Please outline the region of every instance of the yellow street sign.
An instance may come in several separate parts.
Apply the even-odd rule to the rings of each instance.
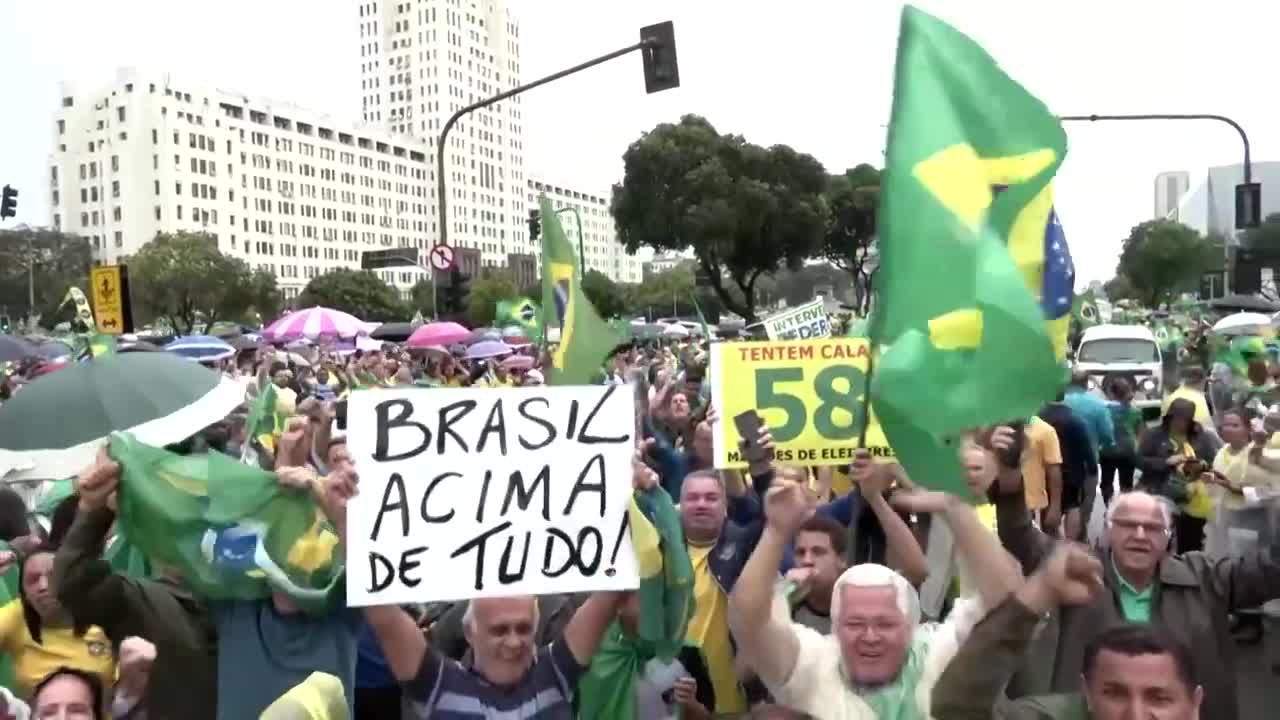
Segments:
[[[92,299],[98,332],[109,334],[120,334],[126,332],[127,298],[125,294],[125,282],[122,278],[122,265],[107,265],[92,268],[90,280]]]

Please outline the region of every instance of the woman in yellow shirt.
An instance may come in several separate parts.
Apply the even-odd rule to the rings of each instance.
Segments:
[[[102,630],[96,626],[75,627],[69,614],[60,604],[52,587],[54,552],[47,548],[39,548],[20,562],[20,596],[0,608],[0,652],[8,653],[14,664],[15,692],[24,699],[28,699],[38,682],[47,675],[61,667],[70,667],[90,673],[100,678],[104,687],[109,688],[115,683],[116,665],[111,643]],[[0,571],[15,561],[13,553],[0,553]]]

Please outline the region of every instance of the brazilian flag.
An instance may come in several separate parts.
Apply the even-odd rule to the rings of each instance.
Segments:
[[[114,433],[109,440],[109,453],[121,466],[122,477],[119,498],[119,525],[128,540],[155,563],[178,568],[195,593],[216,600],[248,600],[268,597],[273,590],[284,593],[306,611],[325,612],[330,606],[330,594],[342,598],[344,563],[337,536],[309,494],[280,486],[274,474],[246,465],[219,452],[180,455],[141,443],[127,433]]]
[[[552,365],[547,382],[553,385],[590,385],[598,375],[609,352],[625,338],[601,318],[582,290],[579,263],[549,200],[543,195],[540,199],[543,246],[543,308],[561,328],[560,344],[551,352]]]
[[[880,349],[871,398],[888,441],[914,481],[957,494],[968,495],[957,456],[957,439],[964,430],[1032,415],[1062,385],[1066,324],[1069,320],[1074,274],[1062,229],[1053,208],[1052,181],[1066,153],[1066,134],[1048,108],[1003,72],[989,54],[968,37],[933,16],[909,6],[902,13],[895,72],[895,83],[879,221],[882,255],[877,280],[878,297],[869,335]]]
[[[520,328],[524,332],[524,336],[536,344],[540,344],[542,340],[542,314],[537,304],[527,297],[519,297],[512,299],[502,300],[497,303],[495,317],[495,326],[502,328],[513,326]]]

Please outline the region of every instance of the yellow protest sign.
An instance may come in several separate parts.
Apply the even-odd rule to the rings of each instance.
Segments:
[[[94,313],[98,331],[105,334],[120,334],[132,331],[127,292],[127,277],[124,265],[104,265],[92,268],[90,282]]]
[[[733,417],[752,409],[760,413],[774,438],[779,462],[810,466],[849,464],[858,445],[862,428],[859,419],[868,364],[869,344],[865,338],[829,338],[817,340],[716,343],[711,346],[709,377],[714,384],[713,401],[721,419],[713,433],[716,468],[745,468],[738,454],[739,438]],[[866,439],[868,448],[879,461],[893,461],[893,454],[872,411]]]

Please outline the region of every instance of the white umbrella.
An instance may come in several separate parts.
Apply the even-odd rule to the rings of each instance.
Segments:
[[[1271,318],[1264,314],[1251,312],[1241,312],[1224,317],[1213,325],[1212,331],[1219,334],[1228,335],[1247,335],[1257,333],[1271,326]]]
[[[681,338],[687,338],[690,334],[689,330],[680,324],[676,323],[666,327],[662,333],[664,337]]]

